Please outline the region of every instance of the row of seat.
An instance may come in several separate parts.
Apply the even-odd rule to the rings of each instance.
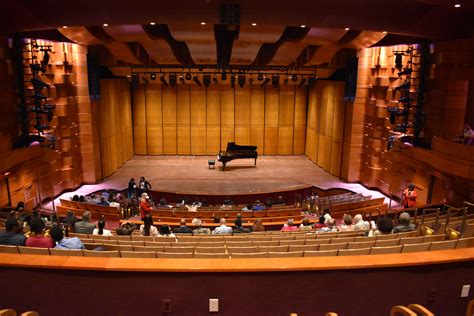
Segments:
[[[341,256],[358,255],[382,254],[405,253],[427,251],[433,251],[449,249],[457,249],[470,247],[474,247],[474,237],[456,240],[452,240],[393,246],[357,248],[353,249],[339,248],[334,249],[322,247],[326,245],[314,245],[310,248],[299,248],[302,246],[285,246],[231,247],[143,247],[128,246],[131,248],[123,248],[112,250],[107,247],[105,251],[83,250],[68,250],[41,248],[37,248],[18,246],[0,246],[0,252],[9,253],[52,255],[75,256],[108,257],[126,257],[149,258],[236,258],[301,257]]]

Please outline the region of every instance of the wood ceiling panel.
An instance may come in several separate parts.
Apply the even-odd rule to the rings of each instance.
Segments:
[[[186,43],[188,47],[194,62],[198,64],[217,64],[217,54],[214,33],[214,25],[209,23],[205,25],[197,25],[191,28],[189,24],[168,24],[170,32],[176,41],[182,41]]]

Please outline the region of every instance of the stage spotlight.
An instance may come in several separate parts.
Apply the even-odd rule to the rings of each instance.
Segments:
[[[31,78],[31,83],[33,84],[34,88],[35,89],[42,90],[44,88],[49,87],[47,86],[49,85],[44,82],[38,79],[33,78],[32,80]]]
[[[308,78],[308,87],[310,87],[310,88],[314,86],[317,80],[317,77],[316,76],[312,76]]]
[[[163,85],[168,86],[168,83],[165,78],[164,75],[161,75],[160,80]]]
[[[297,81],[298,78],[296,74],[294,74],[291,76],[291,80],[294,82]]]
[[[401,69],[403,66],[403,53],[395,53],[395,66],[397,69]]]
[[[199,79],[197,75],[196,74],[193,78],[193,80],[198,86],[202,86],[202,84]]]
[[[307,79],[303,77],[298,85],[299,89],[300,88],[304,85],[305,85],[305,84],[307,80]]]
[[[260,81],[263,81],[264,80],[264,76],[260,73],[259,73],[257,78],[259,82]]]
[[[150,78],[152,80],[156,80],[157,76],[156,73],[151,73]]]
[[[185,79],[183,75],[180,75],[179,78],[181,84],[186,84],[186,83]]]
[[[262,82],[261,87],[263,87],[268,84],[270,83],[270,79],[268,78],[264,78],[266,79]]]
[[[274,75],[271,80],[272,82],[272,84],[275,89],[279,87],[279,77],[278,75]]]
[[[44,72],[42,73],[46,72],[46,68],[45,68],[38,64],[31,64],[30,67],[32,70],[32,71],[37,72]]]
[[[241,74],[239,75],[238,76],[238,85],[241,87],[239,88],[243,88],[246,82],[246,76],[242,74]]]
[[[177,81],[177,75],[175,74],[170,74],[169,77],[169,84],[172,88],[173,87],[176,85]]]
[[[45,67],[49,64],[50,56],[48,52],[49,51],[44,51],[43,61],[42,59],[41,63],[41,66]]]
[[[409,83],[408,81],[394,88],[395,91],[403,90],[411,88],[410,87],[410,81]]]
[[[235,88],[235,79],[236,81],[235,75],[231,75],[231,87],[234,88]]]
[[[192,78],[191,73],[189,72],[185,75],[185,79],[187,80],[191,80]]]
[[[203,82],[206,88],[208,88],[211,83],[211,76],[209,74],[205,74],[204,76],[203,74]]]
[[[399,78],[400,77],[406,75],[411,75],[412,71],[412,69],[410,68],[408,68],[398,73]]]
[[[224,81],[228,80],[227,79],[227,75],[225,71],[223,71],[221,76],[221,80]]]
[[[213,80],[214,84],[218,84],[218,80],[216,74],[213,78]]]

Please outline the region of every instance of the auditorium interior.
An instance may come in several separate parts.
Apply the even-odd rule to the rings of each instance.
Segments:
[[[64,224],[64,235],[81,239],[84,249],[66,250],[0,244],[0,315],[361,315],[474,315],[474,297],[469,286],[474,283],[474,22],[474,1],[465,0],[340,0],[260,1],[242,0],[154,1],[22,0],[2,3],[0,32],[0,232],[6,232],[10,218],[22,213],[46,217],[46,237],[52,227],[71,216],[79,220],[85,211],[94,225],[104,219],[113,236],[80,233]],[[154,201],[148,214],[158,230],[187,226],[218,230],[226,219],[231,234],[142,235],[138,228],[147,221],[143,208]],[[413,230],[378,235],[384,218],[400,226],[404,212]],[[344,231],[356,215],[371,224],[365,229]],[[130,187],[130,178],[146,178],[150,187]],[[117,195],[116,206],[88,201]],[[117,232],[126,224],[138,227],[128,235]],[[36,235],[25,221],[23,232],[30,238]],[[261,222],[263,231],[255,230],[255,222]],[[319,230],[336,224],[335,230]]]

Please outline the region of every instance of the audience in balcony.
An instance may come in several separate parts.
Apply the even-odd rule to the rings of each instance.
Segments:
[[[116,198],[116,196],[112,194],[109,197],[108,201],[109,205],[109,206],[114,207],[120,210],[121,205],[120,204]]]
[[[174,233],[185,234],[192,234],[192,229],[187,226],[186,223],[186,219],[184,218],[183,217],[180,221],[180,226],[173,229]]]
[[[323,227],[316,231],[318,233],[333,232],[337,232],[336,223],[334,219],[333,218],[329,218],[329,220],[326,219],[325,221],[326,227]]]
[[[255,219],[253,224],[252,227],[252,232],[265,232],[265,229],[262,222],[262,219],[258,218],[259,219]]]
[[[358,214],[354,216],[354,230],[369,230],[370,228],[370,224],[368,221],[364,221],[362,215],[360,214]]]
[[[192,222],[195,228],[193,230],[193,235],[207,235],[211,234],[211,230],[208,228],[203,228],[202,225],[202,220],[198,218],[194,218]]]
[[[61,249],[85,249],[84,245],[81,240],[77,237],[68,238],[64,238],[64,234],[62,229],[59,225],[55,225],[51,228],[50,233],[50,235],[53,240],[55,244],[54,248]]]
[[[298,227],[295,226],[293,220],[294,219],[288,219],[286,224],[284,224],[281,230],[281,231],[285,232],[294,231],[298,230]]]
[[[377,221],[376,228],[377,229],[369,232],[369,236],[376,236],[380,235],[391,234],[393,229],[393,223],[392,219],[386,216],[382,216],[384,217],[380,217]]]
[[[107,202],[106,197],[102,196],[101,198],[100,196],[100,200],[99,203],[96,204],[104,206],[109,206],[109,202]]]
[[[30,224],[30,235],[27,239],[25,244],[29,247],[50,248],[54,247],[54,243],[51,238],[44,235],[45,228],[45,224],[43,220],[39,216],[31,219]]]
[[[91,213],[89,211],[85,211],[82,215],[82,221],[76,222],[74,226],[74,229],[75,233],[90,234],[92,234],[94,229],[96,228],[96,225],[90,222],[91,217]]]
[[[225,218],[221,218],[220,221],[220,226],[215,228],[213,232],[211,233],[216,234],[232,234],[232,228],[227,226],[227,223]]]
[[[170,205],[168,205],[167,200],[163,198],[161,198],[158,203],[157,208],[168,209],[173,207]]]
[[[405,212],[402,212],[399,216],[398,220],[398,224],[400,224],[393,229],[393,233],[406,232],[413,231],[417,228],[416,227],[415,225],[410,223],[410,217],[409,213]]]
[[[140,227],[140,232],[142,236],[150,236],[157,237],[160,235],[157,228],[153,225],[153,221],[152,217],[150,213],[146,214],[143,220],[144,224],[143,223]]]
[[[98,220],[98,228],[94,228],[92,235],[112,236],[112,234],[110,230],[105,229],[106,223],[104,218],[103,217]]]
[[[166,225],[162,225],[160,228],[158,237],[175,237],[175,236],[171,231],[169,226],[165,224]]]
[[[240,210],[244,211],[252,211],[253,209],[253,204],[247,204],[247,206],[246,206]]]
[[[343,219],[343,224],[340,225],[338,230],[341,232],[348,231],[354,231],[355,227],[355,225],[353,225],[353,221],[352,216],[348,214],[344,214]]]
[[[0,245],[25,246],[26,238],[21,231],[22,231],[22,227],[16,217],[12,217],[7,219],[5,223],[5,231],[0,234]]]
[[[264,210],[265,208],[265,206],[261,204],[260,200],[256,200],[252,208],[253,212],[254,211]]]
[[[298,226],[298,230],[309,231],[313,229],[313,226],[311,224],[309,219],[305,217],[302,221],[299,227]]]

